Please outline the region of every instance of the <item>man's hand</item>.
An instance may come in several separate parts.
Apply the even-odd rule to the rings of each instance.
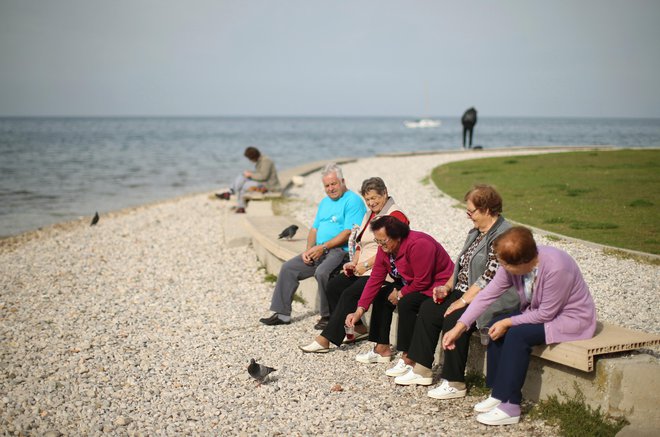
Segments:
[[[302,255],[303,260],[306,264],[311,265],[316,261],[321,258],[324,253],[324,249],[322,245],[318,245],[312,247],[304,252]]]

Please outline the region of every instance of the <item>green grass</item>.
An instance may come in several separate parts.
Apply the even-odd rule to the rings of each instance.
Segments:
[[[645,150],[623,150],[576,152],[470,160],[447,164],[434,169],[431,176],[436,186],[452,197],[461,200],[470,187],[477,183],[486,183],[496,187],[504,199],[504,215],[512,220],[569,236],[616,247],[656,254],[660,254],[660,190],[660,149]]]
[[[553,395],[544,400],[538,402],[530,412],[530,418],[541,419],[550,424],[559,426],[561,435],[568,437],[613,437],[629,422],[624,418],[612,418],[601,412],[599,408],[595,410],[585,404],[585,396],[575,384],[575,392],[574,396],[568,396],[565,391],[559,390],[560,395],[566,399],[560,400],[557,395]]]
[[[465,382],[470,395],[471,396],[482,396],[490,393],[491,390],[486,386],[485,376],[482,373],[474,371],[468,371],[465,376]]]

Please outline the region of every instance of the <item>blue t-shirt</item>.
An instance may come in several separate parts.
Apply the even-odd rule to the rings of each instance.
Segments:
[[[314,222],[312,227],[317,230],[316,241],[317,245],[323,244],[336,236],[341,232],[345,230],[351,230],[354,224],[360,225],[364,216],[366,211],[366,207],[361,197],[348,189],[338,200],[333,200],[327,196],[320,202]],[[343,247],[344,250],[348,250],[347,243]]]

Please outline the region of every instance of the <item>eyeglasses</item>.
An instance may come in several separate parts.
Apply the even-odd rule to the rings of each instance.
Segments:
[[[471,217],[477,210],[478,212],[478,208],[476,208],[472,210],[466,208],[466,212],[469,217]]]
[[[374,239],[374,241],[377,245],[381,246],[385,246],[390,240],[390,238],[385,238],[387,239],[383,240]]]

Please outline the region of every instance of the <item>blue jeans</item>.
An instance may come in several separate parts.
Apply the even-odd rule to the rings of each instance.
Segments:
[[[487,386],[492,388],[492,397],[504,402],[520,405],[522,398],[522,388],[524,384],[529,364],[532,347],[536,345],[545,344],[545,337],[544,324],[525,324],[510,327],[502,338],[489,342],[487,360],[487,373],[486,382]],[[517,312],[499,316],[492,320],[490,325],[498,321],[521,313]]]

